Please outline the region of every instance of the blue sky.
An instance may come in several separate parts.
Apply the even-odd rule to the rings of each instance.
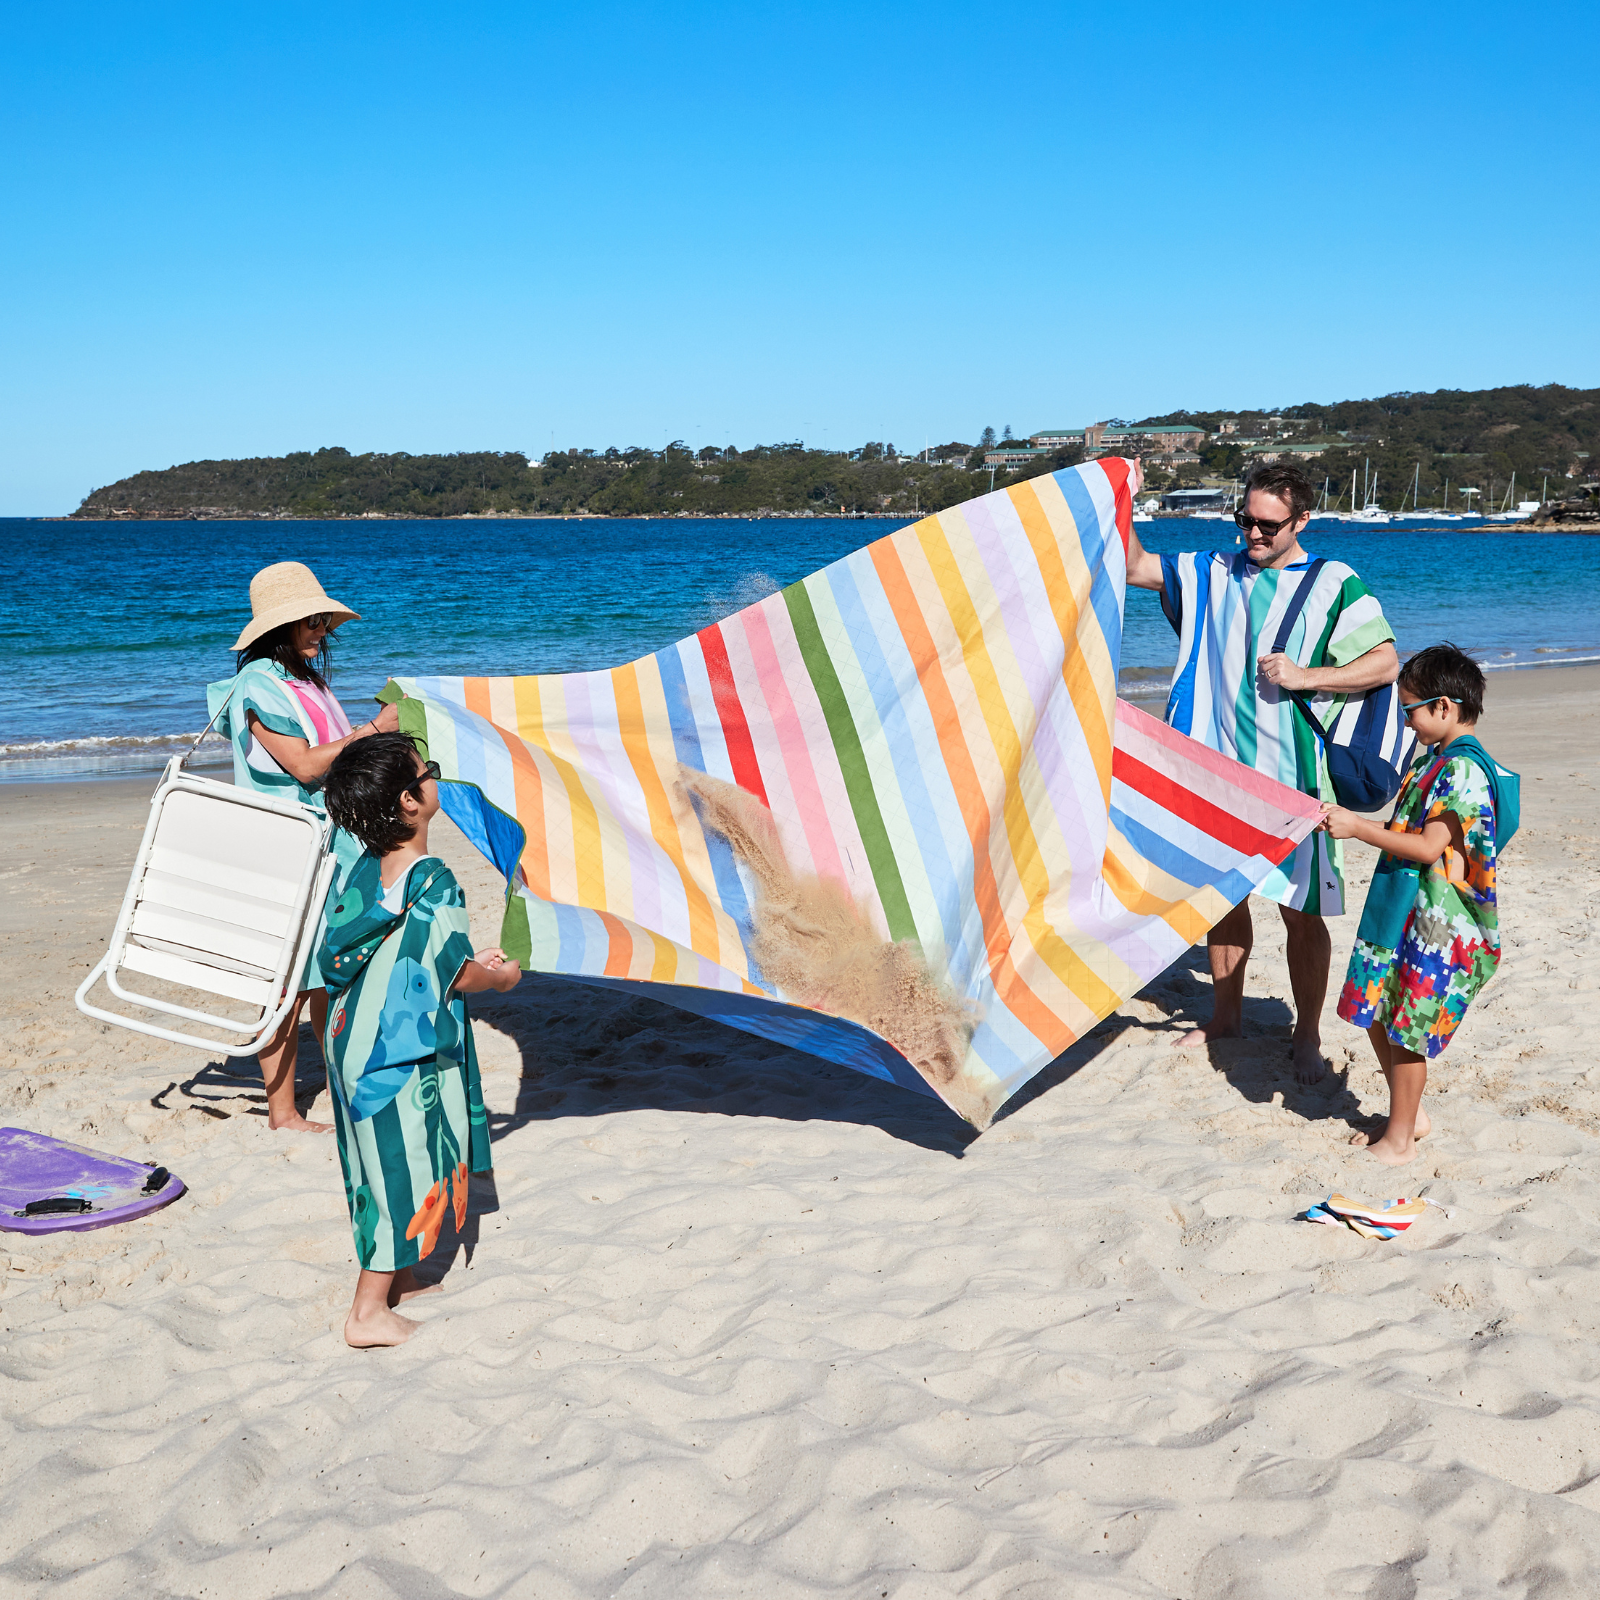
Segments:
[[[796,438],[836,448],[877,437],[908,446],[1180,407],[1256,405],[1518,381],[1600,385],[1596,181],[1597,7],[1176,5],[953,8],[940,6],[80,5],[0,11],[0,514],[64,513],[91,488],[145,467],[341,444],[358,451],[734,443]]]

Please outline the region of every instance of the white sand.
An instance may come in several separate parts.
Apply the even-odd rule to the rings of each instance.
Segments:
[[[1202,951],[1084,1041],[978,1139],[935,1103],[655,1006],[530,977],[514,999],[476,1007],[497,1167],[462,1243],[439,1247],[445,1292],[414,1304],[426,1330],[400,1351],[354,1354],[338,1337],[356,1272],[333,1142],[267,1132],[258,1080],[78,1016],[70,994],[110,928],[151,784],[0,789],[8,857],[0,903],[0,1120],[172,1166],[191,1194],[153,1217],[88,1235],[0,1236],[0,1596],[746,1596],[1223,1597],[1592,1595],[1600,1565],[1600,1361],[1593,1268],[1600,1211],[1600,1069],[1595,1052],[1598,672],[1576,669],[1495,678],[1486,742],[1527,776],[1524,829],[1501,872],[1508,952],[1500,974],[1435,1070],[1426,1158],[1397,1175],[1346,1149],[1349,1123],[1384,1106],[1366,1040],[1327,1011],[1324,1035],[1345,1078],[1301,1092],[1288,1074],[1286,984],[1276,912],[1263,907],[1245,1042],[1177,1055],[1168,1036],[1209,1004]],[[1383,1197],[1421,1187],[1452,1206],[1388,1245],[1292,1219],[1330,1188]],[[489,942],[494,880],[456,835],[447,845]],[[1337,983],[1355,916],[1334,925]]]

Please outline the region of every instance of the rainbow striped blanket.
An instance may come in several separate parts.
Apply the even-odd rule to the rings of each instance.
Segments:
[[[443,769],[442,807],[508,879],[502,944],[531,968],[631,989],[943,1099],[980,1127],[1031,1076],[1168,966],[1270,873],[1315,826],[1319,803],[1182,736],[1115,696],[1131,511],[1131,463],[1106,458],[979,498],[897,531],[661,652],[605,671],[545,676],[395,679],[382,697],[399,701],[401,725]],[[834,898],[879,943],[913,953],[924,989],[939,988],[962,1019],[955,1072],[939,1075],[868,1023],[875,1013],[781,990],[763,971],[763,901],[783,898],[727,825],[708,820],[696,774],[740,790],[775,827],[778,869]]]

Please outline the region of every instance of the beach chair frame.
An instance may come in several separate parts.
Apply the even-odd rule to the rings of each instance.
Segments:
[[[107,951],[74,995],[77,1008],[87,1016],[143,1034],[229,1056],[253,1055],[272,1038],[297,1001],[294,987],[311,942],[316,939],[335,864],[329,849],[333,824],[309,806],[186,773],[183,755],[170,760],[152,797],[150,814]],[[176,913],[192,929],[202,922],[213,928],[212,945],[277,943],[271,961],[246,961],[224,950],[151,937],[141,924],[161,926],[161,910],[149,885],[152,872],[160,872],[162,823],[177,796],[195,796],[207,806],[228,805],[273,814],[306,831],[304,863],[287,902],[276,892],[270,920],[284,922],[279,935],[228,926],[199,912],[208,892],[197,880],[187,879],[189,905]],[[128,988],[121,975],[131,970],[237,1001],[261,1004],[264,1014],[255,1022],[244,1022]],[[244,1036],[238,1043],[214,1040],[92,1004],[87,993],[103,975],[110,993],[122,1002]],[[173,890],[163,887],[167,905],[174,900]]]

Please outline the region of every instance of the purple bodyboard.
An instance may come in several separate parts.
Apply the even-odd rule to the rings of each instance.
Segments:
[[[0,1229],[31,1234],[96,1229],[135,1218],[169,1204],[186,1190],[181,1180],[171,1174],[151,1193],[144,1188],[158,1168],[134,1160],[105,1154],[22,1129],[0,1127]],[[88,1211],[19,1215],[29,1203],[58,1197],[88,1201]]]

